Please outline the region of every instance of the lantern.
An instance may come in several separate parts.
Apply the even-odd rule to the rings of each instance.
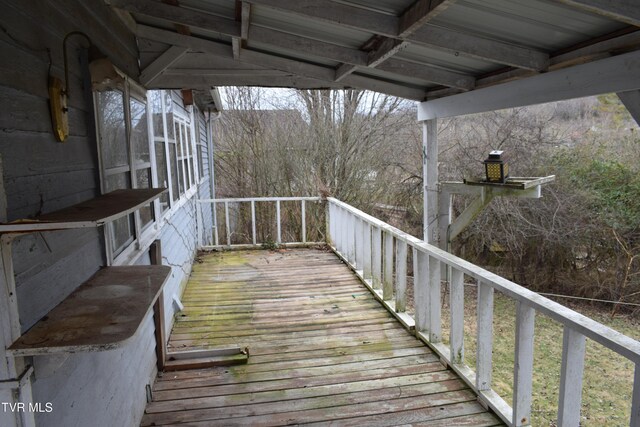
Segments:
[[[486,176],[486,181],[493,183],[505,183],[507,179],[509,174],[509,170],[508,165],[502,158],[503,151],[498,150],[494,150],[489,153],[489,157],[484,161]]]

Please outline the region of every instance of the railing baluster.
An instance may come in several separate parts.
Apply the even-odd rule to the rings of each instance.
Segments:
[[[282,241],[281,230],[281,217],[280,200],[276,200],[276,206],[277,226],[277,242],[279,245]]]
[[[231,244],[231,237],[230,226],[229,215],[228,202],[224,202],[225,216],[226,233],[227,241],[227,245],[230,246]]]
[[[351,265],[355,267],[356,253],[356,219],[355,215],[351,214],[352,213],[347,213],[348,217],[347,227],[347,231],[348,237],[347,236],[348,246],[348,260]]]
[[[630,427],[640,427],[640,363],[636,363],[635,367],[634,382],[633,384],[631,414]]]
[[[558,426],[562,427],[575,426],[580,425],[580,419],[582,387],[586,341],[586,337],[580,333],[566,326],[564,326],[563,343],[558,412]]]
[[[440,261],[433,257],[429,257],[428,300],[429,308],[428,312],[429,318],[429,338],[430,342],[435,343],[441,342],[442,329],[441,324],[441,286]]]
[[[477,294],[478,292],[477,315],[477,346],[476,369],[476,388],[480,391],[486,391],[491,389],[492,367],[493,324],[493,307],[494,291],[491,286],[481,281],[478,281]]]
[[[306,243],[306,205],[305,200],[301,200],[301,213],[302,241],[304,243]],[[334,226],[333,230],[330,237],[333,243],[335,247],[335,243],[336,235],[335,228],[336,222],[334,218],[336,208],[332,205],[328,205],[332,208],[332,213],[329,220]]]
[[[384,237],[384,262],[383,269],[384,267],[383,288],[383,300],[391,300],[393,297],[393,270],[394,238],[391,233],[385,232]]]
[[[429,266],[429,257],[427,253],[421,251],[417,251],[417,267],[414,271],[414,293],[415,315],[415,327],[418,332],[427,332],[429,329],[429,315],[428,288]]]
[[[372,252],[371,242],[372,244],[371,225],[368,223],[363,221],[363,244],[364,248],[363,255],[364,259],[363,262],[363,277],[366,281],[371,279],[372,265]]]
[[[395,309],[397,313],[406,312],[406,284],[407,262],[407,243],[401,240],[397,240],[396,245],[396,293]]]
[[[375,289],[380,289],[382,281],[382,232],[380,228],[376,226],[373,226],[372,233],[372,287]]]
[[[452,364],[461,364],[464,360],[464,274],[459,270],[451,267],[450,294],[450,352]]]
[[[256,225],[256,218],[255,201],[251,199],[251,205],[252,225],[252,241],[253,245],[257,245]]]
[[[513,414],[512,423],[516,427],[531,425],[532,382],[533,376],[534,325],[535,319],[535,310],[531,307],[519,301],[516,304],[516,329],[515,346],[513,400]]]

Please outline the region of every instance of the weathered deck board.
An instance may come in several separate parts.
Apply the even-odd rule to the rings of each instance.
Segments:
[[[196,264],[183,298],[185,309],[177,319],[169,343],[170,349],[184,350],[232,345],[250,348],[249,364],[239,366],[220,367],[161,374],[154,385],[153,400],[148,405],[141,425],[224,426],[244,425],[263,426],[313,423],[339,425],[441,425],[486,426],[502,425],[498,419],[478,404],[476,396],[454,373],[443,366],[435,354],[406,331],[373,297],[351,272],[332,253],[319,250],[301,249],[278,252],[262,251],[231,252],[202,256],[202,264]]]

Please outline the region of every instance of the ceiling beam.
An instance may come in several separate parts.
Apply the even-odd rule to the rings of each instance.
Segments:
[[[475,78],[471,76],[459,73],[454,73],[437,67],[400,60],[393,58],[379,65],[377,69],[388,72],[412,77],[441,85],[466,91],[474,88],[475,84]]]
[[[140,75],[140,83],[144,86],[146,86],[156,78],[162,74],[165,70],[175,63],[188,52],[188,48],[176,46],[172,46],[164,52],[143,70]]]
[[[398,27],[398,37],[403,38],[409,35],[434,18],[443,11],[447,9],[456,0],[416,0],[400,17]]]
[[[189,26],[211,31],[215,31],[234,37],[240,37],[241,29],[240,25],[235,21],[209,14],[203,13],[173,5],[166,4],[151,0],[104,0],[110,5],[115,8],[122,9],[134,14],[139,14],[165,20],[174,23],[178,23]]]
[[[240,56],[238,62],[261,66],[266,68],[284,71],[303,77],[325,81],[330,86],[335,85],[333,69],[264,53],[245,49],[241,49]],[[184,47],[194,50],[199,50],[226,58],[233,57],[228,45],[191,36],[187,36],[139,24],[136,34],[140,37]],[[365,76],[349,76],[342,81],[342,85],[367,90],[377,91],[404,98],[418,100],[424,99],[425,91],[421,89],[383,81]]]
[[[640,3],[635,0],[619,0],[615,1],[609,0],[556,0],[556,1],[575,8],[583,10],[618,21],[627,23],[634,26],[640,26]]]
[[[226,75],[199,75],[195,76],[190,74],[171,73],[160,77],[151,84],[150,88],[175,89],[179,89],[186,86],[196,89],[208,89],[214,86],[251,86],[274,87],[297,87],[305,89],[318,88],[334,88],[338,89],[342,86],[314,79],[309,79],[291,75],[279,76],[241,76],[241,77]]]
[[[378,48],[368,53],[368,67],[375,67],[391,57],[400,51],[408,46],[408,43],[405,41],[390,38],[386,38],[380,45]]]
[[[624,92],[640,89],[640,50],[628,53],[530,77],[447,97],[421,103],[418,108],[418,120],[424,120],[457,116],[544,103],[614,92]]]

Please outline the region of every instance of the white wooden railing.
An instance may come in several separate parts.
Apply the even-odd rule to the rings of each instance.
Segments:
[[[426,243],[334,198],[328,198],[327,202],[328,228],[327,239],[334,251],[347,263],[383,304],[406,326],[415,329],[416,335],[428,345],[475,390],[481,401],[489,406],[509,425],[518,426],[530,425],[531,419],[534,331],[534,322],[536,311],[562,324],[564,328],[558,411],[558,426],[579,426],[586,337],[635,362],[635,370],[630,427],[640,427],[640,343],[574,311],[488,271]],[[493,299],[495,290],[516,301],[516,333],[513,393],[511,406],[492,389]],[[477,280],[477,349],[475,370],[464,363],[464,275]],[[441,295],[441,268],[450,268],[450,333],[448,346],[442,343]],[[413,252],[415,318],[406,313],[407,297],[407,252],[409,247]]]
[[[213,214],[213,245],[201,245],[201,249],[226,247],[229,248],[244,248],[261,247],[269,242],[261,241],[258,237],[257,227],[256,208],[256,203],[268,203],[275,204],[275,218],[276,232],[275,239],[272,243],[278,246],[300,246],[318,244],[323,244],[326,242],[311,242],[307,240],[307,202],[320,203],[323,199],[319,197],[257,197],[253,198],[237,198],[207,199],[197,200],[201,210],[203,206],[212,205],[215,212],[218,205],[222,205],[224,212],[224,230],[226,238],[224,243],[220,243],[220,228],[217,215]],[[230,204],[248,204],[251,212],[251,243],[233,243],[232,237],[235,233],[230,224]],[[283,233],[281,208],[282,202],[300,202],[300,209],[301,221],[299,233],[300,237],[300,241],[283,241]],[[325,223],[322,223],[322,234],[324,234]],[[199,217],[203,217],[200,212]]]

